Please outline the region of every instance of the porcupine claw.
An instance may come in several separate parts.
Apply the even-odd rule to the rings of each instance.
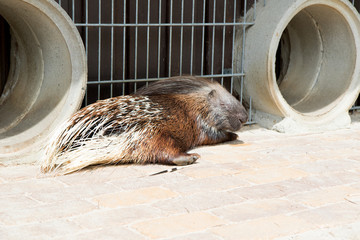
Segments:
[[[200,155],[195,153],[193,154],[184,154],[177,157],[172,160],[172,162],[176,165],[180,166],[192,164],[198,159],[200,158]]]

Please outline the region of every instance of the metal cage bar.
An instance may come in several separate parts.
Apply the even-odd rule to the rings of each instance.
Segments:
[[[214,0],[192,1],[179,0],[161,1],[139,0],[133,1],[125,0],[121,1],[63,0],[56,1],[69,13],[83,37],[89,61],[89,72],[88,89],[84,103],[86,105],[100,99],[133,92],[144,83],[177,75],[192,74],[218,79],[231,93],[233,89],[233,77],[243,77],[244,73],[236,73],[232,70],[232,50],[235,39],[235,32],[237,28],[252,25],[254,22],[238,21],[247,2],[240,0],[218,1]],[[226,57],[231,61],[225,62]],[[156,51],[151,50],[156,47]]]
[[[233,53],[236,37],[236,31],[242,31],[243,38],[245,38],[246,28],[254,24],[256,13],[256,4],[266,4],[265,0],[256,1],[252,0],[194,0],[190,1],[180,0],[165,1],[161,0],[124,0],[120,1],[68,0],[56,0],[70,15],[83,38],[89,62],[89,72],[88,87],[84,101],[85,106],[97,100],[135,92],[137,88],[156,80],[178,75],[187,74],[208,77],[218,81],[233,94],[234,79],[240,79],[241,85],[240,100],[242,100],[245,71],[243,64],[246,50],[243,44],[241,55],[241,72],[236,72],[233,68],[234,57]],[[255,11],[253,19],[247,19],[246,12],[251,6]],[[360,110],[360,105],[359,99],[351,110]],[[348,0],[353,4],[357,5],[354,0]],[[249,105],[251,113],[251,100]],[[251,118],[248,123],[253,123]]]

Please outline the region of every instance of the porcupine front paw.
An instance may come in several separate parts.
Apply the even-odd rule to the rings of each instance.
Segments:
[[[200,158],[200,155],[195,153],[193,154],[184,154],[177,157],[172,160],[172,163],[179,166],[187,165],[192,164],[198,159]]]
[[[228,135],[228,140],[226,141],[232,141],[237,140],[238,136],[237,134],[232,132],[228,132],[227,137]]]

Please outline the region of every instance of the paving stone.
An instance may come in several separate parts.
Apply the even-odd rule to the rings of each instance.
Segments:
[[[347,184],[356,183],[360,176],[357,174],[345,171],[341,172],[332,173],[321,175],[309,175],[309,176],[297,179],[291,179],[279,182],[268,184],[265,185],[268,190],[273,189],[274,191],[278,190],[282,193],[278,196],[288,196],[292,194],[301,193],[318,190],[318,189],[323,188],[332,187]],[[259,185],[260,188],[263,185]]]
[[[120,192],[101,195],[91,199],[92,202],[100,207],[110,208],[114,208],[124,206],[129,206],[147,203],[150,203],[156,201],[175,197],[177,194],[167,189],[159,187],[151,187],[149,188],[145,188],[129,191]]]
[[[306,205],[313,207],[319,207],[324,205],[331,204],[339,202],[343,202],[348,196],[349,200],[351,196],[352,195],[356,193],[360,194],[360,191],[354,188],[347,186],[335,186],[337,187],[332,187],[318,190],[289,196],[288,199]]]
[[[321,228],[326,227],[335,227],[333,226],[348,224],[352,222],[357,222],[360,218],[360,205],[359,205],[345,201],[343,202],[330,205],[294,214],[296,216],[312,224],[317,227]]]
[[[263,156],[259,156],[252,153],[253,154],[248,154],[254,158],[252,159],[247,158],[241,161],[242,164],[247,167],[255,169],[266,168],[275,168],[279,166],[286,167],[287,167],[294,163],[293,159],[289,160],[284,154],[284,153],[279,154],[275,154],[271,156],[264,154]]]
[[[347,170],[351,170],[360,167],[360,162],[355,161],[351,160],[341,159],[333,159],[331,160],[324,160],[310,163],[306,163],[294,166],[295,168],[300,169],[309,173],[311,173],[320,174],[325,172],[327,173],[331,172],[335,172]],[[332,152],[328,154],[331,154],[333,157],[334,153]]]
[[[0,178],[4,180],[4,182],[9,181],[16,181],[34,178],[35,176],[39,176],[41,175],[39,166],[35,165],[27,165],[5,166],[0,165]]]
[[[198,179],[201,178],[205,178],[217,176],[233,175],[234,174],[239,173],[239,170],[234,169],[222,168],[217,167],[219,166],[209,165],[205,165],[203,166],[199,164],[195,167],[183,169],[182,168],[181,174],[183,174],[192,178]]]
[[[354,240],[358,240],[360,237],[360,221],[357,221],[357,222],[342,226],[340,226],[333,228],[327,230],[327,231],[329,234],[329,235],[334,237],[334,239],[341,239]]]
[[[323,228],[314,230],[299,234],[278,238],[275,240],[338,240],[342,239],[351,240],[358,240],[360,235],[360,222],[350,224],[346,225],[332,228]]]
[[[353,193],[355,192],[351,192],[350,194],[346,195],[344,199],[349,202],[355,204],[360,205],[360,194],[358,190],[357,192]]]
[[[283,192],[282,189],[277,187],[273,184],[260,184],[262,185],[258,185],[247,187],[242,187],[232,190],[229,191],[229,192],[237,195],[247,200],[254,200],[265,199],[278,198],[286,196],[286,193]]]
[[[291,168],[285,167],[287,168],[272,167],[274,168],[269,168],[255,169],[241,172],[239,175],[248,181],[257,184],[263,184],[282,181],[295,178],[299,178],[308,176],[308,174],[303,171],[298,170]]]
[[[177,192],[190,194],[194,193],[205,192],[224,191],[230,189],[247,186],[251,186],[248,182],[244,180],[242,176],[238,175],[228,175],[224,176],[220,176],[196,179],[181,181],[174,183],[166,184],[165,186],[170,189]]]
[[[175,184],[183,182],[189,180],[190,178],[182,174],[181,173],[182,169],[173,172],[169,172],[161,174],[150,176],[149,175],[141,177],[128,177],[130,178],[115,180],[108,183],[110,183],[114,186],[119,189],[126,190],[132,190],[142,188],[161,186],[165,186],[165,185],[173,183]],[[169,169],[171,170],[172,168],[167,167],[166,170]],[[160,171],[155,171],[152,173],[156,173]]]
[[[360,151],[358,150],[352,150],[348,157],[347,158],[351,160],[360,161]]]
[[[59,218],[63,218],[81,214],[89,212],[97,208],[95,205],[83,200],[73,200],[75,201],[70,201],[41,205],[34,207],[23,209],[11,209],[0,213],[0,224],[7,225],[16,225],[29,223],[46,221]]]
[[[290,179],[278,182],[271,183],[265,184],[261,184],[248,187],[242,187],[235,189],[229,191],[240,196],[246,199],[258,200],[259,199],[268,199],[285,197],[293,194],[314,191],[318,189],[326,187],[330,187],[357,182],[357,180],[360,176],[358,174],[347,172],[343,172],[339,173],[333,173],[324,175],[310,176],[294,179]]]
[[[207,231],[203,232],[197,233],[193,233],[187,234],[180,236],[171,238],[167,238],[164,240],[221,240],[223,239],[218,236],[217,236],[214,234]]]
[[[102,167],[89,168],[75,173],[62,176],[56,176],[55,179],[65,183],[70,186],[88,184],[105,183],[109,181],[112,181],[120,179],[125,179],[131,177],[138,177],[143,176],[141,172],[133,168],[129,167],[129,165],[121,165],[115,166],[111,165],[107,165]]]
[[[284,197],[295,193],[301,193],[310,191],[321,188],[320,187],[320,186],[315,183],[314,184],[311,180],[310,182],[307,176],[303,178],[295,179],[291,179],[279,182],[269,184],[269,186],[279,190],[279,191],[283,193]]]
[[[272,239],[278,237],[294,234],[308,230],[309,230],[314,226],[303,220],[293,216],[278,215],[244,222],[228,225],[221,226],[211,229],[211,231],[225,239],[229,240],[254,239]]]
[[[286,214],[305,210],[306,208],[299,204],[291,202],[287,200],[281,199],[267,199],[269,200],[252,201],[224,207],[216,209],[211,211],[212,213],[225,219],[234,222],[238,222],[250,220],[259,218],[272,216],[280,214]]]
[[[138,177],[148,176],[157,172],[162,171],[168,169],[170,169],[175,166],[173,166],[158,164],[144,164],[146,165],[138,164],[130,164],[129,166],[133,169],[139,172],[140,174]],[[182,166],[185,168],[189,166],[193,166],[193,163],[192,165]]]
[[[277,150],[273,153],[278,153],[282,152],[289,153],[292,155],[302,155],[304,154],[312,160],[321,160],[324,155],[329,153],[328,148],[326,148],[323,144],[319,144],[320,142],[318,138],[318,136],[308,136],[306,139],[302,138],[293,138],[293,144],[289,144],[286,146],[282,146],[275,149]],[[301,145],[299,145],[299,142],[301,142]],[[284,141],[288,141],[287,139]],[[334,156],[329,156],[332,157]]]
[[[232,194],[228,192],[203,192],[199,193],[191,194],[176,198],[162,201],[153,204],[153,206],[160,209],[164,212],[168,214],[184,213],[189,212],[193,212],[212,209],[215,208],[222,207],[227,205],[236,204],[244,201],[244,199],[236,195]]]
[[[66,220],[54,220],[52,221],[48,221],[39,223],[35,223],[23,225],[14,226],[14,227],[5,228],[5,231],[1,232],[1,238],[8,240],[20,240],[27,239],[36,240],[40,240],[44,239],[45,240],[53,238],[62,237],[66,237],[66,235],[76,232],[78,232],[82,230],[80,227]]]
[[[65,187],[62,183],[59,182],[54,179],[47,179],[43,178],[41,179],[33,178],[35,179],[30,179],[19,181],[13,181],[1,184],[0,185],[0,190],[1,196],[12,195],[28,193],[37,192],[41,192],[45,190],[56,190],[61,189]]]
[[[137,206],[127,207],[115,209],[99,209],[83,214],[75,216],[69,218],[71,222],[84,228],[88,230],[92,230],[112,227],[116,228],[122,225],[126,225],[135,222],[148,219],[152,219],[161,217],[163,213],[159,209],[146,205],[141,205]]]
[[[256,156],[253,155],[255,154],[249,154],[242,152],[238,149],[234,150],[235,149],[231,149],[229,150],[221,150],[223,151],[227,151],[220,155],[215,153],[217,152],[213,150],[212,149],[213,153],[212,154],[210,153],[206,154],[199,151],[200,150],[195,151],[201,155],[201,158],[197,161],[201,162],[205,161],[217,164],[232,163],[240,161],[248,161],[255,160]]]
[[[225,224],[225,221],[219,218],[208,213],[202,212],[194,212],[196,213],[191,213],[173,216],[166,217],[164,218],[154,219],[147,221],[136,223],[132,225],[133,228],[152,239],[174,237],[178,235],[182,235],[195,232],[202,231],[207,229],[218,225]]]
[[[318,188],[335,187],[333,186],[345,185],[354,184],[360,181],[360,175],[356,173],[347,171],[341,171],[337,172],[327,173],[326,172],[322,174],[314,174],[304,178],[301,180],[308,184],[314,186]]]
[[[104,226],[103,228],[91,231],[85,231],[72,235],[72,234],[65,236],[60,237],[58,238],[54,238],[54,240],[75,240],[73,239],[80,240],[98,239],[115,240],[123,239],[136,240],[141,240],[145,239],[145,236],[133,232],[124,227],[108,227]]]
[[[37,206],[41,205],[40,204],[39,202],[32,199],[26,196],[22,195],[17,195],[13,196],[10,196],[0,197],[0,213],[3,212],[9,211],[16,209],[22,209],[29,208]]]
[[[98,183],[92,183],[86,184],[86,183],[63,187],[64,188],[55,188],[47,189],[43,191],[37,191],[29,193],[29,197],[38,201],[45,203],[52,203],[72,200],[81,199],[91,198],[100,195],[104,194],[111,193],[118,191],[118,188],[112,184],[106,183],[96,182]]]
[[[317,230],[308,231],[304,233],[287,236],[278,238],[273,239],[275,240],[340,240],[338,239],[336,239],[325,230],[327,229],[315,229]],[[341,239],[343,238],[339,238]]]

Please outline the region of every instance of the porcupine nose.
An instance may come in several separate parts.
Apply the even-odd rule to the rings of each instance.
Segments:
[[[241,123],[246,123],[248,119],[248,114],[245,108],[243,106],[238,116],[239,119]]]
[[[242,126],[242,124],[246,123],[248,119],[248,114],[244,107],[242,105],[240,109],[239,107],[236,112],[231,116],[229,118],[228,117],[231,128],[232,131],[236,131],[240,129]]]

